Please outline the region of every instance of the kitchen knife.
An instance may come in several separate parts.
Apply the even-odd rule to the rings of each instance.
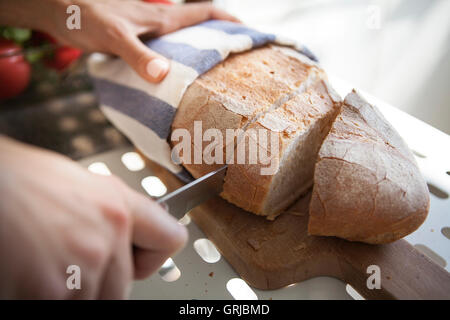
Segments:
[[[198,205],[219,194],[223,189],[224,178],[227,169],[227,165],[224,166],[201,177],[166,195],[158,199],[157,202],[176,218],[180,219],[190,210]]]

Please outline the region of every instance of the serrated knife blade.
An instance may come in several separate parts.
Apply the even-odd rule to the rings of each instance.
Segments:
[[[202,203],[215,196],[220,194],[222,192],[225,174],[227,169],[227,165],[224,166],[201,177],[193,181],[158,199],[157,202],[176,218],[180,219],[190,210]]]

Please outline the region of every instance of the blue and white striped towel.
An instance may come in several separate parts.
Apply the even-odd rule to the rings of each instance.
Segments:
[[[145,44],[150,48],[171,60],[171,68],[165,79],[160,84],[152,84],[139,77],[137,73],[121,59],[98,55],[92,56],[89,62],[89,70],[92,77],[102,110],[110,121],[131,140],[133,144],[149,158],[170,170],[186,182],[191,177],[181,166],[174,164],[171,160],[168,139],[170,135],[172,122],[177,108],[187,87],[200,75],[207,71],[223,60],[231,53],[241,52],[270,43],[274,43],[293,47],[311,59],[316,60],[314,56],[307,48],[287,39],[283,39],[272,34],[259,32],[240,24],[216,20],[211,20],[149,41]]]

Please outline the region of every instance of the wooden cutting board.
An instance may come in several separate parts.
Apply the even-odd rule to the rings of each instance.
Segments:
[[[450,299],[450,274],[444,269],[433,262],[404,240],[385,245],[372,245],[347,241],[332,237],[308,236],[307,231],[309,194],[301,199],[286,212],[273,221],[269,221],[264,218],[247,212],[217,197],[191,210],[190,215],[192,219],[203,231],[235,270],[249,285],[259,289],[276,289],[319,276],[331,276],[350,284],[364,297],[370,299]],[[155,163],[148,161],[148,166],[166,185],[171,192],[184,184],[175,176]],[[367,280],[370,275],[366,269],[372,265],[379,266],[381,273],[381,289],[368,289]]]

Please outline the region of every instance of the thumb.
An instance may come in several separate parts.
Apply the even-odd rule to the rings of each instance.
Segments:
[[[134,247],[133,253],[134,267],[134,275],[137,279],[141,279],[156,271],[169,257],[179,251],[186,244],[188,236],[186,227],[182,225],[172,216],[162,208],[159,204],[143,195],[133,191],[129,195],[128,199],[133,218],[133,222],[132,239]]]
[[[134,36],[130,37],[126,37],[117,47],[116,53],[123,59],[143,78],[152,83],[157,83],[163,80],[167,74],[170,68],[169,60],[145,46],[137,37]]]

